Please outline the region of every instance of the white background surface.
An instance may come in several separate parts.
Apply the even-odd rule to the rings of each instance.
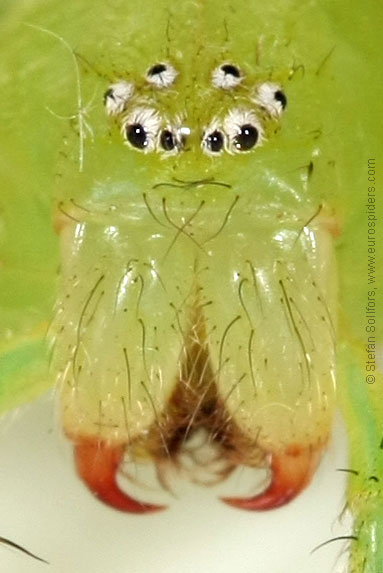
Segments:
[[[23,408],[1,420],[0,435],[0,535],[9,538],[49,561],[49,566],[0,544],[0,571],[6,573],[271,573],[326,573],[344,571],[344,558],[339,558],[344,548],[342,540],[332,543],[311,555],[310,551],[319,544],[337,535],[347,535],[350,531],[350,522],[346,517],[341,524],[338,519],[344,505],[345,474],[335,469],[347,467],[345,438],[343,426],[338,422],[332,443],[310,487],[288,506],[268,512],[254,513],[230,508],[217,499],[218,495],[250,492],[254,483],[254,474],[239,471],[217,489],[194,486],[186,482],[176,484],[177,497],[172,497],[158,488],[142,496],[148,501],[163,501],[165,495],[169,506],[167,511],[139,516],[115,512],[94,499],[75,475],[72,463],[71,446],[60,436],[55,419],[55,408],[51,395],[46,395],[32,405]]]

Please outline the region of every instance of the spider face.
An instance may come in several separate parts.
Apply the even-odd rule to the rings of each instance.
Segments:
[[[183,79],[181,73],[169,62],[160,62],[152,65],[144,75],[144,82],[130,82],[120,79],[108,87],[104,95],[104,103],[107,114],[114,119],[120,129],[124,143],[130,148],[143,153],[159,153],[164,157],[173,156],[193,147],[195,151],[214,157],[224,154],[234,155],[253,152],[267,141],[266,131],[269,123],[278,123],[287,105],[287,98],[281,86],[277,83],[249,81],[238,65],[227,61],[212,69],[208,84],[200,93],[200,106],[193,109],[193,113],[189,112],[188,105],[179,95],[179,82]],[[173,101],[177,102],[178,109],[174,112]]]

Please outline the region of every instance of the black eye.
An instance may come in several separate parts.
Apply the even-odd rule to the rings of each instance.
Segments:
[[[170,151],[174,149],[176,145],[175,142],[173,135],[170,130],[163,130],[160,137],[160,142],[163,149],[167,151]]]
[[[224,141],[223,136],[221,132],[217,130],[215,130],[215,131],[209,134],[206,139],[208,149],[213,152],[217,153],[221,151],[223,147]]]
[[[254,147],[258,140],[259,135],[257,130],[252,124],[246,124],[241,126],[239,134],[234,138],[234,145],[238,151],[245,151],[249,150]]]
[[[126,127],[126,136],[131,145],[139,149],[144,149],[147,145],[148,141],[147,139],[147,135],[145,130],[141,124],[135,123],[137,124],[131,124]]]
[[[277,90],[276,92],[275,90],[274,96],[275,100],[279,102],[281,105],[283,110],[284,109],[285,109],[287,105],[287,100],[286,96],[282,90]]]
[[[154,65],[148,70],[147,75],[152,77],[153,76],[160,74],[166,71],[167,70],[167,66],[166,65],[162,63],[159,63]]]
[[[225,64],[221,66],[221,70],[226,74],[234,76],[235,78],[239,78],[240,77],[240,73],[239,69],[235,66],[231,64]]]

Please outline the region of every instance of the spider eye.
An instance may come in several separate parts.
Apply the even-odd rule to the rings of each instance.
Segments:
[[[265,82],[257,87],[254,101],[270,114],[269,115],[275,119],[277,119],[281,116],[287,105],[287,98],[284,92],[279,85],[269,82]]]
[[[220,152],[222,150],[224,143],[223,133],[218,130],[215,130],[206,137],[206,143],[207,147],[211,152],[216,153]]]
[[[176,146],[175,138],[170,130],[166,129],[162,131],[160,138],[160,143],[162,147],[165,151],[169,151],[173,150]]]
[[[159,136],[161,129],[161,117],[157,109],[144,106],[138,106],[131,109],[129,114],[124,116],[122,119],[121,132],[127,143],[136,149],[147,153],[155,151],[159,142]]]
[[[152,77],[156,75],[158,75],[166,71],[167,70],[167,66],[166,65],[162,63],[158,63],[151,67],[147,72],[148,76]]]
[[[226,75],[230,75],[236,78],[238,78],[240,77],[240,73],[239,69],[235,66],[231,64],[223,64],[221,67],[221,69],[224,73]]]
[[[234,146],[237,150],[242,151],[247,151],[254,147],[258,140],[259,134],[257,128],[250,124],[245,124],[240,127],[240,131],[235,137],[233,141]]]
[[[153,65],[146,73],[146,78],[149,83],[158,88],[166,88],[172,85],[177,77],[178,73],[174,67],[169,64],[164,63],[160,62]]]
[[[284,109],[285,109],[287,105],[287,100],[286,96],[282,90],[276,90],[274,94],[274,99],[281,104],[283,110]]]
[[[234,88],[240,84],[243,78],[240,69],[236,65],[229,63],[224,63],[213,70],[212,77],[212,82],[214,87],[219,88],[226,90],[229,90]]]
[[[136,123],[126,126],[126,137],[130,144],[138,149],[143,149],[147,146],[148,142],[147,134],[144,128],[141,124]]]
[[[105,106],[109,98],[113,100],[115,99],[114,95],[114,91],[113,88],[109,87],[104,93],[103,97],[103,101]]]
[[[103,99],[107,114],[111,116],[115,116],[121,114],[126,108],[129,101],[132,97],[134,90],[134,86],[127,82],[122,81],[117,83],[113,84],[106,90],[104,94]]]

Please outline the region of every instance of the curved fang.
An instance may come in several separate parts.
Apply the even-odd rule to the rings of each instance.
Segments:
[[[269,485],[265,491],[253,497],[247,498],[221,498],[224,502],[235,507],[248,510],[267,510],[279,507],[289,502],[297,496],[310,482],[315,472],[321,458],[323,446],[304,448],[297,446],[291,446],[282,453],[272,455],[271,468],[272,477]]]
[[[142,513],[158,511],[166,507],[139,502],[131,498],[120,489],[116,480],[116,475],[124,455],[124,446],[111,446],[101,441],[89,439],[84,439],[76,444],[74,448],[74,454],[77,471],[79,475],[94,495],[103,502],[118,510],[133,513]]]

